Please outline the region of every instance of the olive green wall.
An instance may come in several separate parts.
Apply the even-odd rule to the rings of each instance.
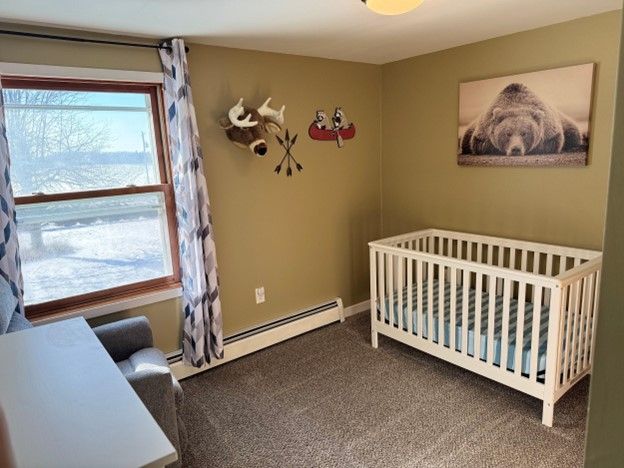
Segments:
[[[368,252],[366,242],[379,236],[380,214],[379,163],[380,155],[380,102],[381,72],[378,66],[197,45],[192,43],[189,61],[195,104],[205,158],[206,175],[212,204],[221,279],[225,335],[339,296],[348,305],[365,300],[368,295]],[[251,105],[260,105],[270,95],[274,106],[286,105],[286,128],[300,136],[292,152],[305,169],[291,178],[272,172],[285,152],[271,139],[268,157],[259,158],[229,142],[216,122],[241,96]],[[355,122],[358,135],[339,150],[335,143],[312,141],[306,133],[317,108],[331,113],[336,105],[342,105],[348,117]],[[266,288],[267,302],[261,305],[255,305],[254,289],[261,284]]]
[[[383,66],[382,173],[383,232],[387,235],[428,227],[437,227],[590,248],[601,248],[602,243],[611,141],[615,81],[620,25],[619,11],[595,16],[442,51],[389,64]],[[589,166],[582,168],[494,168],[459,167],[456,162],[456,149],[458,110],[458,86],[460,82],[590,62],[597,62],[593,106],[592,133]]]
[[[620,52],[613,153],[611,165],[607,214],[605,234],[603,270],[600,303],[600,313],[597,324],[595,352],[590,391],[588,430],[586,452],[586,467],[624,467],[624,405],[622,389],[624,385],[624,289],[621,284],[624,273],[624,252],[621,245],[624,238],[624,49],[620,47]]]
[[[189,64],[214,221],[221,283],[225,335],[283,316],[308,306],[341,296],[346,306],[365,300],[368,294],[368,256],[366,242],[380,236],[380,112],[381,70],[379,66],[190,44]],[[270,95],[275,106],[286,104],[286,127],[300,135],[292,154],[305,166],[303,172],[290,178],[272,172],[283,155],[282,148],[271,138],[268,156],[262,159],[231,144],[216,123],[241,96],[251,105],[259,105]],[[160,71],[160,64],[155,51],[109,46],[76,44],[34,39],[0,37],[0,61],[131,70]],[[97,323],[144,313],[150,318],[158,346],[168,352],[179,348],[181,324],[179,301],[173,300],[93,320]],[[317,109],[322,108],[331,113],[340,104],[357,126],[357,136],[339,150],[333,142],[314,142],[307,135],[307,129]],[[255,305],[254,288],[265,286],[267,301],[260,305]]]

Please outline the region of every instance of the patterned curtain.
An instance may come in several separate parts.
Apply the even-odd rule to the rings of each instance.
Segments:
[[[165,108],[168,126],[176,206],[184,316],[183,361],[198,368],[210,361],[211,357],[223,358],[222,319],[216,256],[210,207],[203,167],[203,159],[191,89],[184,43],[183,39],[174,39],[165,43],[169,47],[159,50],[164,73]]]
[[[9,284],[14,295],[17,299],[16,313],[24,314],[23,291],[23,284],[16,223],[16,213],[10,176],[10,161],[4,112],[4,100],[0,81],[0,228],[2,232],[0,239],[0,274]]]

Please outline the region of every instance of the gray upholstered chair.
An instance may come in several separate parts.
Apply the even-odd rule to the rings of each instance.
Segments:
[[[180,412],[183,401],[183,392],[179,383],[171,373],[166,357],[161,351],[153,346],[152,332],[147,317],[135,317],[95,327],[93,330],[106,349],[152,415],[178,452],[178,462],[169,466],[181,466],[181,450],[186,442],[186,435],[184,426],[180,416]]]

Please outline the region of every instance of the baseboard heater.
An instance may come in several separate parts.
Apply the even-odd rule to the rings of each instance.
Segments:
[[[341,298],[337,298],[328,302],[311,307],[270,322],[245,330],[224,338],[224,358],[220,360],[214,360],[208,365],[198,368],[186,365],[182,361],[181,350],[167,355],[173,373],[179,380],[209,369],[226,363],[294,337],[337,321],[344,321],[344,310]]]

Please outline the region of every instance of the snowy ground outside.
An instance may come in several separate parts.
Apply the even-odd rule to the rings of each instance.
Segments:
[[[65,227],[51,226],[43,229],[42,236],[47,253],[38,258],[31,255],[23,255],[22,263],[26,304],[37,303],[155,278],[171,274],[171,263],[161,220],[157,217],[122,220],[112,222],[100,220],[90,224]],[[32,238],[29,232],[19,231],[20,248],[25,254],[32,250]]]

